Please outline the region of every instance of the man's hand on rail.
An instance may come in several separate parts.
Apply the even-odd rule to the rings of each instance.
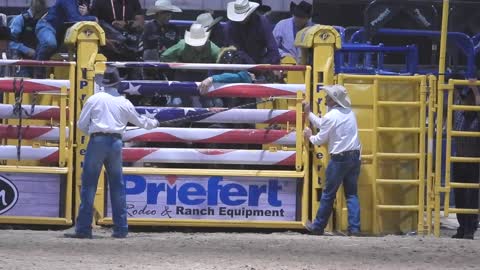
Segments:
[[[209,89],[213,84],[213,78],[211,77],[209,77],[202,81],[198,87],[198,89],[201,95],[203,95],[207,94]]]
[[[304,132],[304,135],[305,143],[308,144],[310,140],[310,138],[312,135],[312,130],[308,127],[307,126],[304,130],[303,134]]]

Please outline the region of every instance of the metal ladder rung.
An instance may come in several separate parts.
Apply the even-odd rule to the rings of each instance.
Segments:
[[[420,128],[416,127],[378,127],[377,130],[379,132],[397,132],[414,133],[420,133]]]
[[[466,163],[480,163],[480,158],[478,157],[452,157],[450,158],[451,162],[456,162],[461,163],[459,162]]]
[[[361,155],[361,159],[364,160],[362,159],[369,160],[373,160],[374,156],[373,154],[367,154],[365,155]]]
[[[475,132],[459,131],[452,131],[451,134],[451,136],[462,137],[480,137],[480,132]]]
[[[397,159],[401,160],[408,159],[418,159],[420,158],[420,154],[418,153],[377,153],[377,155],[375,155],[379,158],[388,159]]]
[[[406,102],[390,101],[379,101],[377,102],[378,106],[396,106],[415,107],[419,107],[421,106],[421,102],[417,101]]]
[[[401,185],[418,185],[420,184],[420,180],[416,179],[376,179],[376,183],[379,184],[384,184]]]
[[[470,111],[479,111],[480,113],[480,106],[458,105],[451,105],[451,110],[455,110]]]
[[[449,213],[453,213],[468,214],[480,214],[480,209],[473,209],[455,208],[449,208],[448,211]]]
[[[419,210],[419,206],[417,205],[377,205],[377,209],[380,210],[400,211],[417,211]]]
[[[468,183],[454,182],[450,182],[450,187],[453,188],[457,188],[474,189],[480,189],[480,184],[472,183]]]

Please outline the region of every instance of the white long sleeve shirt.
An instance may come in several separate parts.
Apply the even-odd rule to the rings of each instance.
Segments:
[[[123,135],[125,131],[128,122],[140,127],[147,129],[152,129],[158,126],[158,122],[156,119],[148,118],[137,113],[132,103],[124,97],[118,94],[117,89],[106,89],[105,91],[99,92],[89,97],[83,107],[77,124],[79,129],[88,134],[100,132],[107,133],[115,133]]]
[[[328,142],[328,150],[330,154],[338,154],[346,151],[357,150],[361,150],[361,145],[359,140],[357,124],[356,118],[354,113],[351,109],[338,106],[336,106],[326,113],[324,117],[320,118],[312,113],[309,114],[309,119],[312,124],[320,130],[316,135],[313,135],[309,138],[312,144],[321,145]]]

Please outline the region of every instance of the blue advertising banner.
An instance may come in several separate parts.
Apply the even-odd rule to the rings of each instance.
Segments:
[[[124,175],[127,185],[127,209],[129,218],[192,219],[235,220],[284,221],[295,221],[297,205],[297,178],[233,177],[214,176],[210,177],[201,176],[151,175]],[[107,197],[107,216],[111,218],[110,197]]]
[[[59,217],[61,199],[61,176],[53,174],[34,174],[12,173],[0,173],[0,216],[21,216],[44,217]]]

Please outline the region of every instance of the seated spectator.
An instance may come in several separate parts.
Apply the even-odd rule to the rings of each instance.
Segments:
[[[10,39],[10,29],[7,25],[7,17],[4,13],[0,13],[0,52],[1,58],[6,58],[6,54],[8,46],[8,43]],[[7,66],[0,66],[0,77],[8,76],[7,71]],[[3,93],[0,92],[0,105],[3,101]]]
[[[47,10],[47,5],[46,0],[32,0],[28,10],[14,17],[10,25],[11,36],[12,40],[9,45],[9,48],[13,58],[18,59],[34,59],[36,53],[35,49],[37,45],[37,40],[35,36],[35,28],[38,20],[46,14]]]
[[[0,14],[0,54],[2,53],[6,53],[8,46],[7,47],[9,39],[10,41],[11,36],[10,29],[7,25],[7,17],[5,14],[1,13]]]
[[[84,21],[97,21],[96,17],[92,16],[83,16],[80,14],[78,2],[75,0],[56,0],[55,4],[49,8],[47,15],[39,20],[36,25],[35,32],[38,41],[38,45],[35,58],[38,60],[48,60],[55,52],[58,46],[57,39],[57,33],[63,35],[63,31],[65,30],[64,24],[68,22],[69,23]]]
[[[273,31],[273,34],[277,42],[279,48],[279,52],[282,58],[286,56],[292,56],[299,64],[301,57],[301,50],[294,45],[296,34],[305,27],[313,25],[311,21],[311,17],[312,5],[304,1],[303,1],[298,4],[291,2],[290,7],[290,11],[293,17],[286,19],[282,20],[278,22]]]
[[[149,16],[154,16],[154,19],[146,23],[143,36],[144,56],[144,60],[149,60],[158,61],[160,56],[165,50],[178,42],[180,38],[180,33],[177,27],[169,22],[173,14],[182,12],[182,10],[176,6],[172,5],[170,0],[165,0],[163,1],[156,1],[154,6],[148,9],[146,15]]]
[[[166,49],[171,47],[177,43],[180,39],[180,33],[178,28],[174,25],[169,23],[173,13],[179,13],[183,11],[181,9],[171,4],[169,0],[164,1],[156,1],[154,6],[148,9],[146,15],[149,16],[154,16],[154,19],[146,23],[143,35],[143,61],[159,61],[161,55]],[[144,69],[144,79],[155,80],[168,80],[170,73],[153,69]]]
[[[91,5],[90,13],[98,18],[100,26],[104,29],[107,41],[107,47],[101,52],[110,60],[124,61],[135,60],[141,55],[138,55],[140,38],[143,31],[144,21],[143,10],[138,0],[131,0],[127,1],[123,0],[95,0]]]
[[[172,47],[163,52],[159,61],[168,62],[197,63],[215,63],[220,51],[219,47],[209,40],[209,32],[206,32],[204,27],[199,24],[192,24],[189,31],[185,31],[185,37]],[[204,79],[207,75],[209,71],[175,71],[175,80],[182,81],[199,81]],[[192,106],[199,107],[203,106],[199,102],[197,97],[193,97],[193,104],[186,99],[182,101],[179,97],[175,97],[170,101],[170,106],[185,106],[187,107]]]
[[[276,42],[271,30],[272,28],[271,24],[265,16],[260,15],[254,11],[258,8],[259,4],[251,2],[247,0],[235,0],[237,1],[228,3],[227,10],[227,16],[229,20],[226,26],[225,44],[229,46],[235,46],[247,61],[247,64],[279,64],[281,59]]]
[[[19,15],[15,16],[10,24],[11,38],[9,45],[10,54],[13,59],[34,59],[36,55],[37,39],[35,35],[35,28],[38,20],[46,14],[47,10],[47,5],[46,0],[32,0],[29,9]],[[26,77],[30,77],[33,75],[30,68],[22,67],[16,76]]]
[[[224,27],[219,23],[223,18],[224,17],[219,17],[215,19],[214,20],[212,12],[206,12],[199,15],[196,20],[195,23],[201,24],[205,28],[207,32],[210,32],[210,41],[211,41],[217,45],[217,46],[222,47],[224,46]]]

